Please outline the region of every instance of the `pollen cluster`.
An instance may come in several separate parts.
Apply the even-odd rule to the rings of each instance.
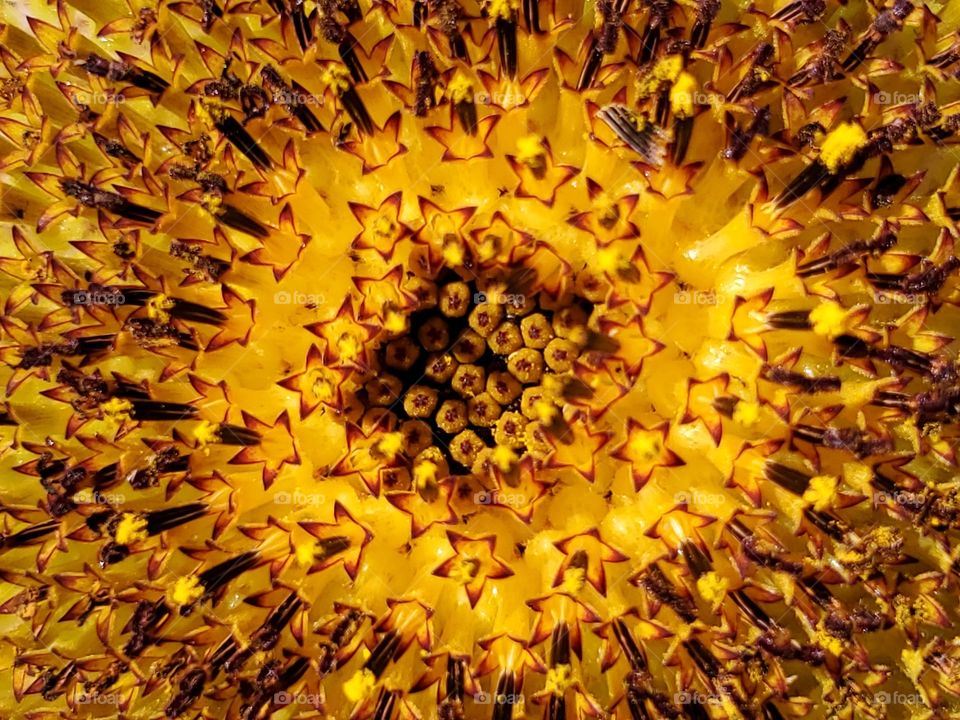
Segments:
[[[806,0],[483,0],[5,0],[0,25],[0,378],[0,718],[175,718],[423,720],[748,720],[960,717],[960,490],[957,449],[960,432],[957,133],[960,129],[960,4],[947,2]]]

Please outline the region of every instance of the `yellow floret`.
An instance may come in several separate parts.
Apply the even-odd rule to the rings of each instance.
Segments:
[[[836,498],[838,487],[838,480],[835,476],[825,475],[820,475],[811,478],[809,485],[803,496],[803,500],[814,507],[818,511],[824,511],[831,507]]]
[[[174,604],[179,606],[191,604],[200,598],[204,593],[204,589],[197,578],[191,575],[179,578],[175,583],[170,592],[170,597]]]
[[[377,681],[373,672],[366,668],[358,671],[347,681],[343,685],[344,696],[352,703],[356,703],[368,697],[375,686]]]
[[[734,409],[732,418],[735,422],[745,427],[751,427],[758,421],[761,407],[759,403],[753,402],[739,401]]]
[[[114,539],[120,545],[128,545],[137,543],[144,540],[149,536],[146,529],[148,524],[147,519],[134,513],[124,513],[121,518],[114,532]]]
[[[837,303],[832,301],[824,301],[810,312],[809,318],[813,331],[819,335],[831,338],[844,334],[847,330],[848,312]]]
[[[851,161],[859,150],[867,144],[868,138],[867,134],[859,124],[854,122],[849,122],[839,126],[828,134],[821,145],[820,154],[820,161],[832,172],[836,172]]]

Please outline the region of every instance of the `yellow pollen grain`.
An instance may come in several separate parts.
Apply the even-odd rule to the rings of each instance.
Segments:
[[[854,122],[849,122],[839,126],[828,134],[821,145],[820,154],[820,161],[831,172],[836,172],[851,161],[859,150],[867,144],[868,138],[867,134],[859,124]]]
[[[436,463],[429,460],[420,462],[414,467],[413,474],[414,483],[417,489],[423,489],[431,483],[436,481],[439,467]]]
[[[584,587],[586,583],[586,573],[584,568],[580,567],[573,567],[568,569],[564,572],[561,587],[561,591],[574,595],[578,594]]]
[[[841,305],[832,301],[825,301],[812,310],[809,315],[809,320],[815,333],[829,338],[833,338],[843,334],[847,331],[848,313]]]
[[[395,224],[391,218],[385,215],[379,215],[374,221],[372,227],[374,234],[382,238],[391,237],[395,232],[396,227]]]
[[[697,579],[696,584],[698,593],[708,602],[713,606],[717,606],[722,602],[726,595],[729,585],[728,581],[715,571],[710,571]]]
[[[376,448],[379,453],[389,458],[393,458],[402,450],[403,444],[403,434],[400,432],[390,432],[383,435],[376,443]]]
[[[761,407],[759,403],[753,402],[739,401],[734,409],[732,417],[735,422],[745,427],[751,427],[758,422]]]
[[[596,256],[598,267],[604,272],[610,274],[624,269],[629,266],[629,262],[620,252],[613,248],[608,247],[599,251]]]
[[[540,136],[533,134],[529,134],[518,139],[517,144],[517,159],[524,164],[532,167],[536,165],[542,165],[545,157],[545,150],[542,144],[542,140]]]
[[[312,393],[315,398],[322,402],[326,402],[332,400],[335,394],[336,386],[334,382],[328,377],[319,373],[312,382],[311,389]]]
[[[507,472],[517,463],[517,456],[514,450],[505,445],[497,445],[492,454],[493,463],[503,472]]]
[[[519,0],[491,0],[488,7],[489,17],[508,20],[514,15],[519,8]]]
[[[657,91],[661,84],[665,82],[674,83],[679,77],[683,71],[683,57],[677,54],[667,56],[660,60],[647,75],[638,82],[638,92],[643,98]]]
[[[179,606],[188,605],[198,600],[204,594],[204,589],[197,578],[193,575],[178,578],[170,592],[170,596],[173,603]]]
[[[350,88],[349,76],[349,72],[344,68],[338,65],[330,65],[321,72],[320,80],[326,86],[338,94],[339,94]]]
[[[383,324],[383,328],[390,333],[394,334],[401,333],[407,329],[408,323],[407,317],[402,313],[395,310],[389,310],[386,314]]]
[[[311,539],[304,542],[299,542],[295,544],[295,556],[297,564],[304,567],[311,565],[314,562],[316,542]]]
[[[447,94],[451,101],[455,104],[472,101],[474,96],[473,86],[469,78],[463,73],[458,71],[448,85],[446,89]]]
[[[699,86],[694,76],[687,72],[682,72],[677,78],[671,89],[669,98],[672,112],[677,116],[683,118],[692,116],[694,113],[694,98]]]
[[[914,650],[910,649],[904,649],[901,653],[901,664],[908,677],[915,683],[916,683],[923,671],[924,667],[924,655],[921,649]]]
[[[157,294],[150,298],[146,305],[148,317],[162,323],[168,323],[171,317],[167,311],[174,306],[174,301],[163,294]]]
[[[534,410],[538,419],[542,425],[550,425],[556,417],[559,411],[557,407],[545,399],[539,399],[534,404]]]
[[[469,585],[476,577],[479,566],[477,561],[473,558],[465,557],[459,559],[450,569],[449,578],[462,585]]]
[[[104,415],[108,420],[119,421],[130,419],[130,414],[133,408],[131,401],[121,398],[111,398],[102,404],[100,407]]]
[[[642,432],[629,439],[629,450],[631,455],[641,461],[652,461],[658,457],[662,449],[660,438],[654,433]]]
[[[204,420],[194,429],[193,434],[194,438],[201,447],[219,440],[219,425],[206,420]]]
[[[818,511],[824,511],[830,508],[835,500],[837,495],[838,485],[838,480],[835,476],[825,475],[821,475],[811,478],[809,485],[803,496],[803,500],[814,507]]]
[[[148,522],[145,518],[134,513],[124,513],[121,518],[114,532],[114,538],[118,545],[128,545],[140,542],[148,538],[147,528]]]
[[[366,668],[358,671],[348,680],[343,685],[343,691],[346,698],[352,703],[356,703],[364,699],[369,696],[376,685],[377,680],[373,672]]]
[[[202,202],[203,206],[210,212],[216,212],[221,207],[223,199],[219,193],[211,192],[203,194]]]
[[[446,264],[454,267],[464,265],[465,255],[464,247],[457,241],[451,241],[444,244],[442,252],[442,256]]]
[[[573,682],[572,667],[568,664],[563,664],[549,668],[545,680],[544,692],[556,695],[563,695]]]
[[[356,336],[350,333],[345,332],[337,339],[337,350],[342,357],[348,360],[354,360],[359,356],[362,350],[362,344]]]

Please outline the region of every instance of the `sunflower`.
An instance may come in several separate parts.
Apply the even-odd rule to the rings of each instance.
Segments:
[[[960,5],[940,1],[486,0],[5,0],[0,33],[0,289],[2,521],[0,545],[0,718],[219,718],[744,720],[960,717],[960,642],[957,638],[960,408],[957,135],[960,125]]]

